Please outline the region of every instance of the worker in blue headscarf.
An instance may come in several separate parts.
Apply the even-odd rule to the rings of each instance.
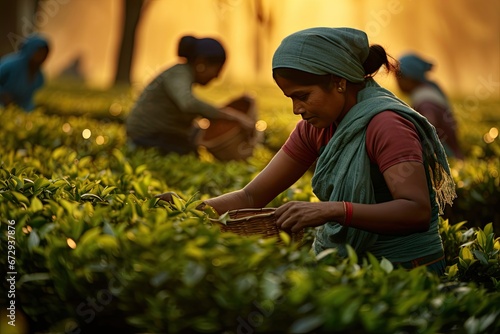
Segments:
[[[437,83],[427,78],[427,74],[433,67],[432,63],[413,53],[409,53],[399,58],[400,68],[398,75],[396,76],[399,87],[405,93],[409,95],[410,103],[414,109],[427,118],[431,124],[435,127],[441,141],[448,155],[460,159],[465,158],[459,146],[456,131],[456,122],[453,115],[451,106],[445,93]]]
[[[44,85],[44,77],[41,68],[49,53],[49,48],[47,40],[40,35],[34,34],[27,37],[22,43],[19,51],[5,56],[0,61],[0,106],[5,106],[14,104],[29,112],[34,109],[33,96],[36,91]]]

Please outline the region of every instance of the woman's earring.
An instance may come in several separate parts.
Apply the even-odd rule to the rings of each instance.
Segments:
[[[338,92],[342,93],[343,92],[343,88],[342,87],[338,87]]]

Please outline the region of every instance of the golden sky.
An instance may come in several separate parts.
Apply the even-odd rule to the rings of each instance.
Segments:
[[[284,37],[298,30],[315,26],[352,27],[367,31],[370,42],[383,45],[390,54],[396,57],[407,51],[416,51],[436,63],[432,76],[449,91],[462,94],[473,94],[479,98],[500,97],[500,0],[440,0],[349,0],[262,0],[261,21],[256,22],[256,0],[152,0],[142,16],[137,33],[137,41],[132,74],[134,84],[142,86],[161,70],[177,61],[176,52],[178,39],[185,34],[192,34],[198,37],[210,36],[221,39],[228,52],[228,61],[220,80],[239,83],[272,82],[271,63],[273,52]],[[39,28],[51,39],[52,51],[45,68],[50,77],[54,77],[76,57],[82,57],[82,69],[88,82],[94,85],[105,87],[110,84],[113,78],[121,27],[121,0],[65,0],[60,2],[58,9],[45,12],[47,19],[39,22]],[[394,79],[379,75],[378,80],[391,86]]]

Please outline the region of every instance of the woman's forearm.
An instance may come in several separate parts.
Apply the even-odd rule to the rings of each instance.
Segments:
[[[220,214],[222,214],[230,210],[245,208],[250,208],[255,206],[251,198],[246,193],[243,189],[236,191],[232,192],[216,197],[205,200],[204,203],[211,206]]]
[[[289,229],[295,232],[306,227],[314,227],[322,225],[328,222],[337,222],[342,225],[378,234],[393,235],[404,235],[428,230],[430,219],[430,209],[426,206],[421,206],[417,203],[409,200],[401,199],[391,201],[377,204],[343,203],[342,201],[334,202],[316,202],[312,203],[308,202],[292,201],[281,206],[276,210],[277,223],[279,227],[286,230]],[[346,220],[346,216],[349,216],[348,210],[351,210],[351,218]]]
[[[430,208],[427,206],[422,206],[413,201],[402,199],[398,199],[388,202],[376,204],[368,204],[352,203],[352,217],[351,222],[346,223],[348,226],[374,233],[390,235],[402,235],[426,231],[428,230],[431,216]]]

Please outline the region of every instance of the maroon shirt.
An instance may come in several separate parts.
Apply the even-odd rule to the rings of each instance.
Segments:
[[[376,164],[382,173],[389,168],[399,163],[412,161],[423,163],[422,146],[416,129],[412,122],[392,111],[385,111],[374,116],[368,125],[366,135],[366,150],[372,164]],[[316,128],[302,119],[297,125],[283,146],[283,149],[290,157],[298,162],[308,166],[312,165],[319,155],[320,149],[328,144],[337,127],[333,124],[327,128]]]

